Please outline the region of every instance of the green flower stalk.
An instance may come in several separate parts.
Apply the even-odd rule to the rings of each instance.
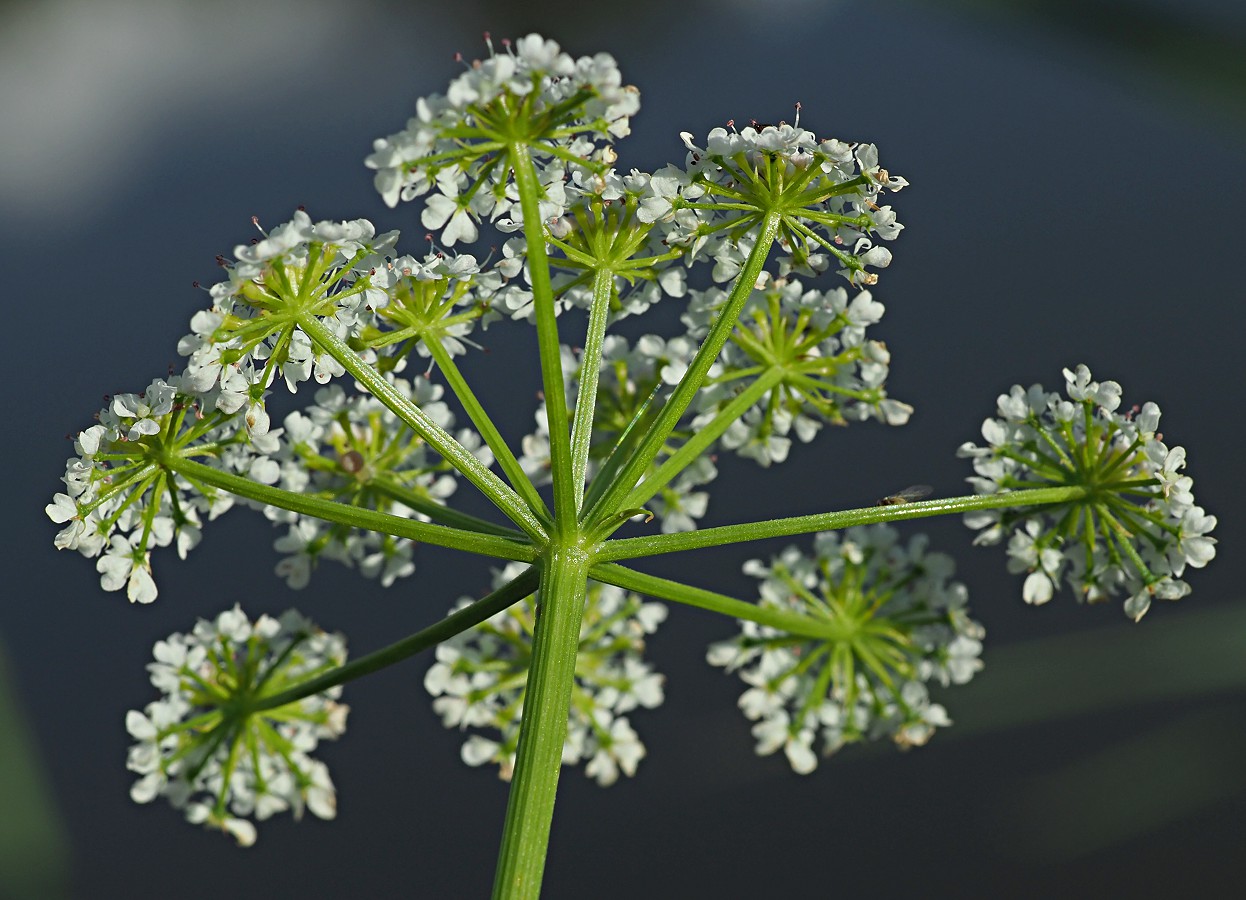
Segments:
[[[422,97],[405,129],[378,140],[366,161],[388,206],[421,199],[420,226],[437,234],[430,255],[400,254],[397,231],[378,235],[370,221],[315,221],[304,211],[239,247],[179,346],[185,370],[113,399],[79,435],[47,515],[61,526],[54,543],[95,560],[102,587],[144,604],[157,598],[151,551],[169,545],[184,557],[206,526],[241,499],[279,527],[277,573],[296,589],[309,583],[321,560],[332,560],[444,609],[412,575],[427,545],[504,561],[495,592],[350,664],[341,637],[322,634],[295,613],[251,622],[238,607],[158,644],[151,677],[163,698],[128,716],[135,801],[166,797],[189,818],[252,844],[257,821],[286,810],[332,818],[337,795],[314,746],[343,732],[342,684],[432,648],[435,659],[423,682],[444,725],[468,732],[460,755],[470,765],[496,764],[510,787],[494,889],[500,899],[538,896],[561,768],[578,762],[602,786],[636,774],[647,753],[630,715],[663,702],[664,680],[642,656],[670,601],[741,621],[741,634],[710,649],[709,662],[740,674],[759,754],[779,751],[802,774],[843,745],[886,736],[905,748],[925,744],[951,718],[932,690],[966,682],[978,672],[983,630],[970,616],[950,559],[890,524],[933,515],[963,514],[984,543],[1003,543],[1029,603],[1046,602],[1063,579],[1089,601],[1126,592],[1125,612],[1140,619],[1153,599],[1185,596],[1184,572],[1213,558],[1215,518],[1194,503],[1183,450],[1163,443],[1153,403],[1120,414],[1120,386],[1066,369],[1067,397],[1014,387],[982,430],[987,445],[960,448],[974,462],[974,496],[924,499],[902,491],[875,506],[701,528],[722,451],[777,466],[795,441],[826,439],[825,424],[905,424],[913,408],[887,394],[891,355],[876,333],[884,306],[871,290],[902,228],[888,198],[908,182],[882,167],[874,145],[819,137],[799,124],[714,128],[703,142],[684,133],[685,161],[651,173],[615,167],[640,99],[607,53],[574,59],[548,39],[531,34],[469,65],[443,93]],[[476,328],[532,325],[541,371],[536,431],[513,446],[469,383]],[[745,569],[760,580],[759,599],[744,599],[631,568],[645,556],[816,533],[814,539]],[[675,302],[687,332],[626,338],[611,330],[621,320]],[[312,402],[275,423],[266,401],[282,381],[291,392],[314,380]],[[483,516],[453,508],[462,480],[491,506]],[[500,249],[486,257],[452,250],[480,239],[492,227]],[[515,385],[514,402],[529,402],[536,385]]]

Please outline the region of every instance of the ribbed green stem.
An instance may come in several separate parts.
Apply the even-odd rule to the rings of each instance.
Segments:
[[[528,542],[441,525],[434,525],[373,510],[297,493],[266,485],[183,458],[176,458],[167,462],[168,467],[196,483],[215,487],[241,497],[331,522],[431,544],[505,559],[533,562],[538,554],[537,549]]]
[[[695,430],[691,437],[654,472],[632,491],[622,502],[623,508],[638,508],[675,478],[680,472],[697,459],[737,420],[763,396],[782,381],[785,373],[781,368],[775,367],[767,370],[729,403],[706,425]]]
[[[752,292],[778,232],[781,216],[772,212],[761,224],[754,247],[737,277],[732,290],[687,370],[648,430],[636,450],[586,518],[590,522],[596,519],[609,519],[616,510],[627,508],[621,501],[638,483],[691,403],[709,371],[735,327],[744,304]]]
[[[595,554],[599,562],[632,558],[826,530],[836,530],[858,525],[996,508],[1006,508],[1071,502],[1085,497],[1089,489],[1080,486],[1020,490],[988,495],[976,495],[873,507],[703,529],[689,532],[645,536],[607,541]]]
[[[439,342],[434,341],[426,345],[447,383],[487,445],[493,453],[500,467],[516,491],[539,517],[543,516],[545,509],[544,503],[533,484],[462,375],[452,357]]]
[[[397,501],[439,523],[476,532],[511,537],[519,539],[525,538],[522,533],[513,528],[497,524],[443,505],[429,497],[402,485],[396,484],[382,478],[369,483],[369,488],[384,496]]]
[[[546,247],[544,227],[540,217],[539,200],[543,190],[538,180],[527,145],[515,144],[509,149],[523,216],[529,277],[533,293],[534,313],[549,433],[554,501],[554,518],[559,527],[570,528],[575,522],[575,492],[573,484],[570,443],[570,429],[567,411],[564,375],[561,365],[561,350]]]
[[[775,607],[765,606],[747,602],[725,595],[636,571],[614,563],[602,563],[593,566],[588,574],[595,580],[657,598],[685,604],[738,619],[751,621],[795,635],[818,640],[832,640],[840,636],[840,632],[825,620],[819,620]]]
[[[343,341],[315,316],[308,315],[299,317],[298,324],[317,346],[326,351],[374,396],[421,437],[469,481],[482,491],[505,515],[534,540],[544,541],[545,531],[540,520],[517,493],[484,465],[469,451],[397,390],[378,372],[366,363]]]
[[[288,690],[259,700],[251,708],[255,711],[278,708],[402,661],[482,622],[532,593],[539,583],[539,572],[535,567],[528,569],[501,588],[433,625],[392,644]]]
[[[563,753],[590,563],[589,555],[578,545],[564,544],[551,547],[542,565],[541,588],[516,761],[494,884],[493,898],[512,900],[535,900],[539,895]]]
[[[613,288],[613,274],[607,270],[599,269],[594,272],[592,301],[584,347],[582,354],[576,405],[571,433],[571,457],[576,510],[580,509],[583,498],[592,434],[592,427],[597,405],[597,397],[601,366],[601,352],[608,320],[609,304]]]

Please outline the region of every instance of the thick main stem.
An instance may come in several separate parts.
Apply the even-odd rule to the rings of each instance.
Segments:
[[[515,770],[510,792],[493,893],[494,899],[523,900],[539,896],[565,739],[591,557],[577,541],[557,541],[548,549],[542,566],[541,587]]]

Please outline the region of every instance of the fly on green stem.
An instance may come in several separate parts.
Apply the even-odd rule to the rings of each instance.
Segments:
[[[880,499],[876,502],[876,506],[886,506],[901,505],[928,497],[934,490],[930,485],[919,484],[910,486]]]

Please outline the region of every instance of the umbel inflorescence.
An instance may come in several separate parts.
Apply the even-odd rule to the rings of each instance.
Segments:
[[[999,418],[986,419],[982,429],[987,446],[964,443],[957,453],[972,460],[976,474],[970,481],[980,493],[991,494],[1037,486],[1079,486],[1087,489],[1083,497],[1034,509],[990,509],[967,514],[965,523],[980,531],[974,543],[995,544],[1008,537],[1009,569],[1028,573],[1022,590],[1025,601],[1036,605],[1047,602],[1063,579],[1084,599],[1093,603],[1124,592],[1126,613],[1138,621],[1148,610],[1153,598],[1176,600],[1189,593],[1189,587],[1181,578],[1187,565],[1200,569],[1215,556],[1214,518],[1194,503],[1191,478],[1184,473],[1186,450],[1166,445],[1158,431],[1160,408],[1151,401],[1121,413],[1122,389],[1115,381],[1094,382],[1087,366],[1064,370],[1067,397],[1044,391],[1039,384],[1024,390],[1019,384],[998,399]]]
[[[245,846],[254,842],[257,830],[247,817],[263,820],[279,812],[290,811],[299,818],[305,809],[326,820],[336,815],[336,793],[325,764],[309,757],[321,739],[334,739],[344,731],[348,707],[337,702],[340,686],[287,703],[272,702],[283,691],[343,664],[346,656],[343,636],[325,634],[292,609],[278,619],[262,615],[253,624],[237,606],[211,621],[201,620],[189,634],[175,634],[155,645],[155,662],[148,665],[152,683],[163,697],[126,716],[126,728],[135,740],[126,765],[142,777],[132,786],[131,797],[140,804],[164,795],[175,807],[183,809],[188,820],[223,829]]]
[[[635,773],[646,752],[630,717],[663,702],[664,680],[644,658],[645,642],[667,615],[661,600],[687,603],[739,619],[740,633],[711,647],[708,659],[746,682],[740,703],[763,755],[780,749],[802,774],[845,744],[881,737],[917,747],[951,721],[937,693],[978,673],[983,635],[948,556],[885,523],[935,511],[964,513],[983,544],[1004,542],[1028,603],[1045,603],[1063,580],[1089,601],[1124,592],[1129,616],[1188,592],[1183,570],[1213,558],[1215,519],[1194,503],[1183,450],[1161,440],[1154,403],[1120,413],[1120,386],[1066,369],[1066,396],[1014,387],[982,430],[987,444],[960,448],[973,462],[976,495],[702,529],[717,474],[715,453],[734,452],[765,467],[785,462],[793,443],[825,438],[825,424],[905,424],[913,408],[886,391],[891,355],[877,334],[885,306],[871,290],[902,228],[888,200],[908,182],[882,168],[875,146],[819,137],[796,124],[713,129],[703,141],[684,133],[685,160],[651,173],[615,166],[640,98],[607,54],[572,59],[553,42],[532,34],[468,65],[444,93],[421,98],[406,128],[375,142],[367,163],[388,206],[420,201],[433,250],[412,255],[366,220],[316,221],[303,210],[237,249],[178,347],[186,367],[137,393],[116,394],[78,437],[48,515],[62,526],[55,543],[94,559],[102,587],[144,604],[157,598],[151,551],[168,546],[185,558],[207,524],[240,502],[258,509],[278,527],[276,572],[293,588],[305,587],[325,560],[348,566],[386,586],[406,585],[425,608],[448,608],[416,582],[417,544],[446,547],[502,560],[488,597],[460,600],[446,619],[348,665],[342,640],[318,631],[296,614],[250,621],[237,607],[157,645],[151,678],[163,697],[128,718],[137,801],[166,795],[187,817],[253,842],[252,822],[285,810],[333,815],[333,782],[311,751],[344,728],[340,683],[432,647],[436,658],[423,681],[445,725],[465,732],[461,758],[514,779],[498,884],[537,884],[559,765],[580,763],[601,785]],[[535,327],[542,384],[519,387],[512,402],[531,402],[537,427],[514,447],[504,439],[461,368],[490,328],[515,321]],[[813,532],[813,543],[744,566],[761,583],[756,603],[638,572],[629,563],[646,555]],[[657,304],[676,304],[685,333],[623,337],[610,327]],[[481,519],[448,505],[464,486],[482,492],[500,515]],[[267,399],[283,387],[310,400],[276,422]],[[462,253],[492,229],[494,249]]]

